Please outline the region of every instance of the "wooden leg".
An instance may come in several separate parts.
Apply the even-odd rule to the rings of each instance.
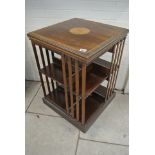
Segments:
[[[85,103],[86,97],[85,99],[86,89],[86,64],[83,64],[82,67],[82,124],[85,124],[85,112],[86,108],[85,105],[86,107]]]

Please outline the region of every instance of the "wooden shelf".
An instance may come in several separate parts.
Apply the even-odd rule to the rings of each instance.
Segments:
[[[106,68],[94,63],[89,66],[88,67],[88,72],[86,78],[86,99],[100,84],[101,83],[109,77],[109,70],[106,69]],[[82,82],[80,78],[80,82],[79,91],[80,89],[79,93],[81,97],[82,91],[81,93],[82,89]]]
[[[98,94],[99,95],[104,98],[105,98],[106,94],[107,88],[101,85],[100,85],[96,88],[98,89],[95,89],[94,93]]]
[[[100,84],[102,82],[108,78],[109,70],[109,64],[105,61],[101,59],[94,62],[94,63],[87,67],[88,72],[86,82],[86,97],[88,97]],[[51,63],[51,65],[50,66],[46,66],[46,69],[44,68],[39,71],[44,74],[45,74],[49,77],[62,84],[61,88],[62,86],[63,88],[63,75],[61,65],[61,60],[60,60],[55,63]],[[79,71],[80,77],[79,94],[80,98],[82,93],[81,91],[82,89],[81,72],[81,68]],[[74,86],[73,87],[74,95],[75,93],[75,87],[74,89],[75,83],[74,85],[75,77],[74,79],[75,73],[73,68],[73,72],[72,77]],[[68,71],[66,68],[67,77],[68,79]]]
[[[111,63],[107,61],[100,58],[98,58],[96,59],[92,62],[103,67],[108,70],[106,71],[109,72],[110,72]]]
[[[103,87],[102,90],[100,84],[101,83],[105,80],[107,80],[109,76],[108,77],[108,71],[106,71],[107,73],[105,73],[105,70],[106,69],[96,64],[92,64],[92,65],[88,67],[88,73],[86,79],[86,99],[93,91],[97,90],[95,91],[99,91],[100,89],[100,92],[103,91]],[[79,99],[81,99],[82,93],[82,88],[81,88],[82,86],[81,75],[80,76],[79,82],[80,80],[79,87]],[[73,86],[73,92],[74,96],[76,94],[75,91],[75,83]],[[63,83],[62,85],[58,85],[62,88],[64,88]],[[69,91],[70,91],[68,86],[67,88],[69,93]],[[105,93],[106,89],[104,86],[104,91]],[[101,94],[102,94],[102,93],[99,93]],[[81,71],[80,73],[81,74]]]
[[[91,116],[95,114],[96,110],[100,108],[101,105],[105,103],[106,89],[104,86],[100,85],[88,98],[87,96],[86,103],[86,123],[91,117]],[[81,104],[82,106],[81,101],[80,99],[80,101],[80,108],[81,110],[82,109]],[[80,116],[83,116],[82,115],[82,111],[80,110]],[[80,117],[80,121],[81,121],[81,117]]]
[[[60,66],[54,63],[51,63],[50,66],[46,66],[46,68],[43,68],[39,71],[42,73],[46,75],[56,81],[63,84],[63,77],[62,70]]]
[[[40,71],[41,73],[46,75],[56,81],[62,84],[63,84],[63,77],[62,68],[61,59],[55,58],[54,59],[54,63],[51,63],[49,67],[49,65],[47,66],[45,67],[47,68],[42,68]],[[66,63],[66,75],[68,79],[68,68]],[[73,76],[75,75],[74,68],[72,65],[72,69],[73,73],[72,76]]]
[[[50,92],[47,96],[46,94],[47,101],[48,100],[63,110],[67,109],[66,108],[65,100],[65,96],[64,89],[61,87],[56,88],[54,91]],[[75,96],[73,96],[73,100],[75,103]],[[69,105],[70,107],[70,103],[69,101]],[[69,100],[70,102],[70,97]]]
[[[98,59],[95,59],[93,63],[98,65],[104,68],[105,70],[105,72],[110,73],[111,63],[107,61],[100,58],[96,58]],[[113,70],[114,72],[117,68],[118,70],[118,64],[117,66],[113,66],[114,70]],[[111,72],[111,74],[112,74],[112,73]]]
[[[91,116],[91,114],[92,116],[95,112],[105,100],[105,98],[104,98],[99,95],[95,93],[92,93],[86,100],[86,123]],[[80,108],[81,109],[83,108],[81,107],[82,105],[80,100]],[[81,115],[79,116],[82,116],[82,112],[80,109],[80,114]],[[80,117],[80,122],[81,121],[81,117]]]

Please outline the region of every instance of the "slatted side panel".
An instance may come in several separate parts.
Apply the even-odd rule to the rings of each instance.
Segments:
[[[49,70],[53,70],[51,68],[51,64],[52,54],[50,57],[50,52],[52,51],[49,51],[49,50],[37,45],[33,42],[32,41],[32,45],[36,61],[37,67],[38,69],[41,82],[44,95],[45,96],[49,94],[56,89],[55,87],[54,80],[52,78],[52,74],[50,79],[48,76],[46,75],[48,75],[47,72],[48,72],[47,69],[47,65],[49,68]],[[45,74],[42,74],[41,71],[42,68],[46,69],[45,70]],[[40,56],[40,60],[39,58]],[[38,47],[40,48],[37,48]]]
[[[40,71],[41,68],[38,55],[37,49],[35,43],[31,42],[32,44],[33,49],[34,53],[37,66],[39,73],[40,78],[43,91],[44,95],[45,96],[46,96],[46,92],[45,87],[43,80],[43,76]]]
[[[80,73],[81,68],[80,63],[76,60],[74,60],[67,56],[63,55],[61,55],[62,59],[62,65],[63,79],[65,96],[66,108],[67,113],[73,118],[79,121],[83,124],[85,124],[85,109],[86,109],[85,104],[86,96],[85,98],[86,80],[86,64],[83,64],[82,67],[82,72]],[[82,95],[81,97],[79,96],[80,88],[81,88]],[[80,106],[80,98],[81,100],[81,105],[83,106]],[[80,79],[81,77],[81,81]],[[81,87],[80,85],[81,83]]]
[[[117,65],[118,67],[116,71],[114,85],[113,83],[113,88],[115,88],[118,75],[118,73],[120,66],[121,61],[123,52],[125,42],[125,38],[121,43],[121,47],[118,59]]]
[[[109,80],[107,85],[106,100],[111,96],[115,88],[117,78],[119,69],[122,56],[124,46],[125,40],[126,39],[123,39],[114,46],[112,54],[112,59],[111,63],[110,74]]]
[[[61,57],[62,66],[63,82],[64,91],[66,107],[66,111],[70,116],[83,124],[85,124],[85,113],[86,107],[85,103],[86,97],[85,98],[86,84],[86,64],[82,64],[82,72],[80,72],[81,68],[81,66],[80,62],[62,54]],[[43,90],[44,96],[46,96],[56,89],[58,85],[58,83],[54,84],[55,81],[53,80],[54,76],[54,68],[51,68],[51,63],[54,62],[54,52],[47,49],[39,45],[39,46],[32,42],[32,44],[36,61]],[[53,71],[51,77],[49,77],[48,70],[48,69],[52,71]],[[41,73],[42,68],[46,69],[45,70],[45,73]],[[80,90],[82,92],[81,97],[79,95]],[[80,104],[80,100],[81,98],[81,107]],[[47,66],[49,67],[47,70]],[[81,89],[81,90],[78,89],[82,88]]]

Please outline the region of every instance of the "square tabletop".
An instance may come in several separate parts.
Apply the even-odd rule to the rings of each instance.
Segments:
[[[76,18],[74,18],[69,20],[59,23],[28,33],[28,37],[32,40],[36,41],[41,42],[49,46],[58,48],[60,51],[79,59],[79,60],[83,60],[88,61],[94,58],[98,55],[99,51],[103,50],[102,51],[102,55],[105,51],[106,47],[110,45],[114,45],[119,39],[123,39],[127,35],[128,31],[128,29],[123,28],[105,24],[87,20]]]

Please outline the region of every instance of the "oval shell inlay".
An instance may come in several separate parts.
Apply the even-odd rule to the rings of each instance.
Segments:
[[[72,28],[68,31],[71,33],[77,35],[82,35],[87,34],[91,31],[87,28],[83,27],[74,27],[76,28]]]

